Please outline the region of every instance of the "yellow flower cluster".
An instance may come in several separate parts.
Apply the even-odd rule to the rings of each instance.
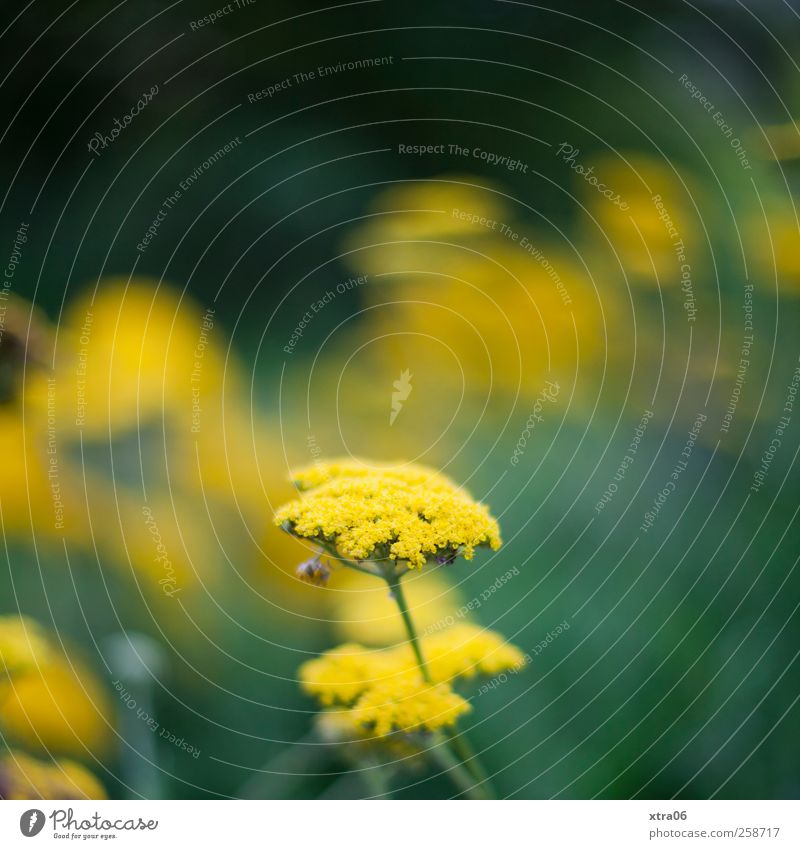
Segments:
[[[410,467],[381,468],[331,463],[298,472],[294,475],[307,494],[277,510],[275,522],[297,536],[334,546],[341,557],[357,561],[381,558],[406,561],[410,568],[421,567],[433,556],[450,561],[459,554],[470,560],[476,547],[486,545],[496,550],[501,543],[497,522],[491,517],[486,506],[475,502],[468,494],[437,473],[420,466]]]
[[[84,755],[88,750],[97,756],[107,753],[112,741],[112,723],[113,711],[103,687],[94,674],[75,656],[68,657],[55,647],[53,639],[39,623],[25,616],[0,616],[0,725],[4,737],[35,751],[46,753]]]
[[[37,666],[48,661],[52,653],[46,636],[42,628],[35,622],[25,616],[0,616],[0,679],[28,673],[36,670]]]
[[[42,799],[52,800],[71,799],[105,799],[106,795],[102,786],[93,775],[76,762],[69,760],[54,761],[50,763],[43,762],[17,751],[11,751],[0,759],[0,799],[11,800]]]
[[[453,726],[460,717],[471,710],[472,706],[445,684],[429,684],[409,676],[390,679],[372,686],[357,702],[351,711],[352,721],[374,737],[385,737],[396,732],[407,734],[436,731],[441,728]]]
[[[299,673],[304,689],[326,706],[337,705],[351,705],[367,690],[401,679],[418,676],[415,656],[409,644],[405,644],[385,649],[371,650],[350,642],[301,665]],[[454,679],[496,675],[505,671],[516,670],[525,665],[525,657],[519,649],[506,641],[498,633],[465,623],[423,638],[421,642],[433,683],[451,683]]]
[[[487,676],[521,668],[526,661],[519,649],[505,642],[499,634],[464,623],[424,639],[422,643],[433,682],[423,682],[411,647],[407,644],[383,650],[368,650],[356,644],[346,644],[305,663],[299,670],[304,689],[326,707],[343,706],[350,710],[334,712],[337,729],[348,728],[355,735],[384,736],[396,731],[411,733],[425,730],[432,731],[455,723],[459,716],[469,711],[470,705],[453,691],[449,685],[457,678],[468,678],[479,674]]]

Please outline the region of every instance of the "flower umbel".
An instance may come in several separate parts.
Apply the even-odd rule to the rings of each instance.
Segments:
[[[498,526],[485,505],[475,502],[467,492],[433,470],[420,466],[399,467],[369,466],[348,461],[321,464],[295,472],[294,479],[307,494],[277,510],[275,522],[293,534],[332,548],[342,558],[357,562],[372,560],[405,561],[410,569],[422,567],[429,559],[452,560],[457,554],[471,560],[477,547],[487,546],[497,550],[501,543]]]

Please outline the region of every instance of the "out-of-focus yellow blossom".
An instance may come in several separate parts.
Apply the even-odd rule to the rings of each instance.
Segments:
[[[104,436],[121,428],[136,427],[152,418],[162,418],[166,410],[190,420],[192,409],[192,378],[197,362],[201,362],[199,379],[204,391],[215,391],[221,383],[224,363],[215,345],[206,345],[198,357],[198,347],[204,337],[204,316],[193,302],[165,284],[143,278],[112,278],[101,281],[95,296],[90,292],[70,303],[59,331],[58,378],[68,389],[65,395],[86,435]]]
[[[398,643],[405,639],[405,631],[394,600],[385,587],[371,576],[361,574],[349,569],[344,569],[336,575],[336,579],[327,594],[334,626],[341,639],[372,646],[385,646]],[[422,633],[454,621],[461,599],[457,590],[441,577],[438,569],[412,573],[404,579],[404,593],[414,622]]]
[[[303,664],[298,671],[304,690],[318,699],[324,706],[351,705],[367,691],[399,679],[419,678],[420,672],[411,646],[406,644],[386,649],[371,651],[357,644],[345,644]],[[524,655],[495,632],[464,623],[422,639],[422,652],[426,658],[429,672],[434,683],[451,683],[458,678],[471,678],[477,675],[489,676],[520,669],[525,663]]]
[[[671,168],[654,158],[641,154],[624,154],[620,156],[599,156],[592,159],[596,174],[603,184],[613,189],[629,207],[625,210],[613,203],[588,182],[580,180],[582,201],[592,217],[585,216],[583,221],[589,241],[597,245],[617,268],[621,267],[631,284],[679,291],[682,283],[682,266],[689,262],[694,278],[700,280],[707,253],[704,231],[694,204],[702,211],[703,199],[691,177]]]
[[[76,661],[62,656],[54,656],[50,662],[39,664],[38,668],[26,675],[15,678],[11,686],[3,690],[0,699],[0,725],[8,736],[34,750],[85,757],[87,753],[100,757],[108,753],[112,740],[112,709],[105,691],[88,668]]]
[[[517,647],[508,642],[496,632],[466,623],[461,623],[423,639],[425,657],[432,678],[436,681],[449,681],[459,677],[493,676],[507,671],[520,669],[525,663],[525,656]]]
[[[4,679],[30,673],[36,670],[39,664],[47,663],[52,655],[51,649],[45,632],[38,623],[25,616],[0,616],[0,686]]]
[[[355,252],[351,264],[378,274],[374,261],[378,251],[385,263],[379,272],[390,272],[397,268],[407,268],[426,254],[429,248],[425,243],[429,241],[457,242],[465,236],[474,238],[477,231],[472,221],[457,213],[462,212],[490,221],[503,221],[507,217],[506,202],[494,185],[473,175],[450,174],[426,181],[414,181],[394,186],[379,194],[372,205],[372,215],[350,235],[345,248]],[[360,251],[365,247],[373,248],[372,260]],[[364,259],[368,265],[359,265]]]
[[[428,485],[404,481],[400,470],[391,473],[375,472],[354,477],[336,477],[316,487],[277,511],[275,522],[297,536],[333,546],[341,557],[356,561],[381,558],[407,562],[410,568],[422,567],[428,559],[437,557],[450,562],[457,554],[471,560],[476,547],[487,546],[497,550],[501,543],[498,524],[490,515],[486,506],[476,502],[464,491],[438,478]]]
[[[104,788],[94,776],[81,765],[70,760],[40,761],[21,752],[12,750],[0,758],[0,799],[13,800],[41,799],[46,800],[77,799],[101,800],[107,798]]]
[[[436,731],[441,728],[453,726],[460,717],[471,710],[469,703],[457,694],[446,684],[434,684],[423,682],[415,676],[394,677],[375,683],[361,696],[352,708],[353,720],[370,734],[380,738],[396,732],[407,734]]]
[[[588,376],[601,370],[606,343],[619,319],[619,291],[596,287],[575,249],[562,236],[521,218],[531,213],[494,192],[473,190],[471,199],[456,198],[447,184],[420,182],[405,187],[406,204],[427,209],[438,194],[436,206],[444,215],[427,214],[434,222],[446,218],[455,229],[443,240],[423,241],[414,218],[407,215],[385,215],[354,231],[347,241],[352,267],[371,275],[361,294],[369,303],[362,334],[347,338],[346,344],[356,352],[351,361],[348,350],[342,355],[348,366],[341,380],[332,381],[344,407],[357,404],[360,418],[369,417],[367,430],[379,429],[386,419],[385,404],[373,397],[363,397],[363,385],[391,383],[406,368],[415,375],[414,394],[402,415],[407,417],[413,407],[425,411],[425,423],[438,414],[444,420],[431,426],[439,430],[449,427],[465,393],[480,398],[495,393],[537,397],[548,380],[560,382],[563,397],[569,397],[576,373]],[[392,193],[381,203],[392,208]],[[391,441],[403,438],[396,427]],[[333,370],[340,365],[329,358]]]

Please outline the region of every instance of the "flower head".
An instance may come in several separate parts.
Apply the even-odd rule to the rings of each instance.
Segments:
[[[498,525],[485,505],[475,502],[468,493],[435,471],[422,466],[398,467],[371,466],[348,461],[322,464],[297,471],[293,477],[307,494],[279,509],[274,521],[294,535],[332,546],[341,557],[351,560],[385,559],[408,562],[409,568],[421,567],[430,559],[444,556],[448,559],[458,554],[469,560],[478,546],[488,546],[496,550],[501,543]]]
[[[471,710],[470,704],[445,684],[433,684],[420,681],[415,675],[392,677],[371,687],[361,696],[352,709],[352,720],[368,733],[377,737],[384,737],[396,732],[411,734],[429,732],[454,725],[460,717]]]

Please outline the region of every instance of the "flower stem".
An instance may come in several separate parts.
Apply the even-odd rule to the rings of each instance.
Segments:
[[[448,735],[449,750],[445,744],[436,748],[440,761],[445,757],[445,752],[452,760],[453,765],[445,767],[460,787],[460,774],[463,773],[471,779],[467,794],[472,798],[495,798],[490,780],[465,738],[454,728]],[[420,642],[402,589],[400,575],[386,575],[385,578],[401,614],[409,640],[424,681],[431,683],[432,679],[425,661]],[[455,767],[459,770],[458,774],[454,771]],[[468,790],[463,787],[464,793]]]
[[[484,798],[496,798],[490,779],[465,737],[455,729],[448,735],[451,747],[478,784],[482,787],[485,794]]]
[[[386,579],[403,620],[408,637],[423,678],[427,683],[432,681],[421,649],[421,645],[402,589],[400,576],[393,576]]]
[[[491,798],[483,784],[475,778],[465,766],[456,758],[444,739],[425,750],[431,758],[450,778],[458,788],[467,798],[485,800]]]

